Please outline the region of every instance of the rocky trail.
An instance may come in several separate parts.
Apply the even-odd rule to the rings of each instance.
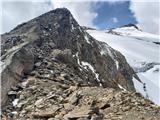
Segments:
[[[72,72],[70,68],[64,64],[58,62],[58,61],[51,64],[47,62],[47,68],[51,68],[48,66],[52,66],[54,69],[48,69],[42,70],[39,65],[28,75],[22,80],[24,81],[18,84],[18,85],[11,88],[12,90],[8,92],[9,98],[9,102],[5,110],[3,115],[3,119],[16,120],[136,120],[160,120],[160,112],[159,114],[160,107],[156,106],[150,101],[142,97],[139,93],[120,90],[116,90],[111,88],[106,88],[94,86],[79,85],[74,79],[79,79],[79,81],[83,81],[76,74]],[[48,71],[48,73],[45,72]]]
[[[94,86],[85,86],[87,85],[81,86],[77,83],[73,81],[78,78],[80,82],[82,80],[75,74],[64,64],[58,63],[56,62],[52,64],[55,72],[51,72],[46,74],[46,70],[42,72],[40,68],[35,70],[29,75],[25,78],[23,82],[20,83],[16,86],[12,87],[12,90],[8,92],[9,98],[9,102],[5,110],[3,115],[3,119],[16,120],[136,120],[160,120],[160,112],[159,114],[160,107],[156,106],[150,101],[144,98],[138,93],[134,92],[130,92],[121,90],[121,91],[110,88],[105,88]],[[55,76],[52,80],[50,76]]]

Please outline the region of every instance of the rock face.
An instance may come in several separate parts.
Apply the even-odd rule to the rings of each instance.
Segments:
[[[113,49],[105,43],[100,42],[96,40],[87,33],[75,20],[71,14],[67,9],[63,8],[64,9],[57,9],[44,14],[26,23],[20,25],[8,33],[2,35],[2,60],[3,64],[2,77],[2,102],[1,100],[2,106],[6,103],[7,97],[7,92],[10,90],[11,86],[15,85],[19,80],[23,80],[27,75],[30,72],[35,75],[33,71],[37,69],[39,73],[36,73],[36,76],[41,79],[48,79],[52,80],[56,78],[58,82],[63,83],[70,85],[87,86],[96,86],[109,87],[119,89],[119,85],[120,87],[130,91],[135,91],[134,86],[132,80],[132,76],[137,77],[132,68],[128,64],[123,56],[117,51]],[[68,69],[74,73],[74,79],[70,79],[70,76],[68,72],[61,75],[57,78],[56,74],[59,74],[63,71],[54,70],[52,65],[55,61],[58,64],[62,63],[68,66],[64,69],[68,70]]]
[[[2,94],[1,104],[4,105],[7,99],[6,93],[10,90],[11,86],[15,85],[21,80],[25,73],[26,73],[32,70],[34,63],[34,56],[25,48],[17,48],[20,50],[12,51],[14,53],[10,53],[9,57],[5,59],[7,59],[7,61],[5,61],[5,66],[4,70],[2,67],[3,70],[1,74],[2,75],[1,80],[2,78],[1,84],[1,88],[2,86],[1,90],[2,90],[1,96]]]

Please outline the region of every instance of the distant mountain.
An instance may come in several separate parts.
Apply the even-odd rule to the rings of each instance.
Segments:
[[[143,95],[148,97],[157,104],[160,104],[160,91],[159,93],[160,87],[159,74],[160,66],[159,55],[159,51],[160,45],[159,47],[160,40],[159,36],[139,30],[139,28],[132,24],[128,24],[130,25],[125,25],[121,27],[108,30],[104,31],[100,30],[89,30],[87,31],[91,36],[100,41],[105,42],[115,49],[121,52],[126,58],[128,63],[130,64],[137,74],[142,82],[142,83],[138,82],[137,80],[133,80],[135,85],[136,90],[142,93]],[[142,84],[144,83],[146,84],[147,92],[143,90],[144,85]]]
[[[119,28],[129,27],[133,27],[138,30],[140,29],[134,24],[131,23],[124,25]]]

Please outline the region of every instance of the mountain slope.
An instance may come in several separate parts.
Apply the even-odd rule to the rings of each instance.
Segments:
[[[8,33],[2,35],[2,54],[1,58],[2,62],[1,64],[3,68],[2,71],[2,101],[1,99],[2,107],[3,119],[20,120],[49,120],[58,119],[62,120],[99,119],[127,119],[131,120],[135,118],[140,119],[147,119],[152,118],[156,120],[160,119],[159,108],[150,101],[144,98],[135,91],[132,79],[134,78],[138,79],[137,75],[126,61],[124,56],[119,52],[110,47],[108,44],[98,41],[91,36],[76,22],[71,14],[67,9],[63,8],[64,9],[57,9],[44,14],[30,21],[20,25]],[[129,117],[125,117],[129,114]],[[139,117],[137,118],[137,113]]]
[[[154,101],[156,104],[160,104],[160,93],[159,90],[160,90],[160,78],[159,78],[159,75],[160,75],[159,70],[160,69],[159,55],[159,50],[160,50],[159,44],[158,44],[160,41],[159,36],[143,32],[133,26],[124,26],[125,27],[115,28],[115,29],[107,30],[108,31],[88,30],[88,33],[97,39],[97,40],[102,41],[108,43],[112,47],[115,49],[119,51],[126,57],[127,61],[137,73],[137,74],[142,82],[143,82],[142,84],[134,79],[135,88],[137,89],[137,91],[141,92],[143,95],[149,97],[152,101]],[[146,91],[144,91],[144,86],[143,83],[146,83],[147,94]]]
[[[68,64],[73,67],[78,74],[83,80],[81,84],[95,86],[93,85],[107,87],[111,87],[119,90],[118,84],[122,86],[126,89],[131,91],[135,90],[133,84],[132,77],[137,75],[135,75],[133,69],[129,66],[124,57],[124,56],[110,47],[105,43],[97,41],[86,32],[83,29],[74,19],[71,14],[67,9],[56,9],[56,10],[49,12],[38,17],[32,20],[27,23],[22,24],[18,26],[10,32],[2,35],[2,63],[4,60],[4,70],[11,68],[10,72],[11,71],[15,71],[12,68],[16,68],[15,73],[23,77],[23,74],[28,73],[25,66],[30,64],[24,64],[32,62],[31,68],[33,67],[33,63],[36,63],[53,59],[57,59]],[[9,84],[16,80],[9,80],[13,78],[13,72],[10,76],[12,77],[8,78],[6,75],[6,72],[2,72],[2,89],[4,92],[2,96],[4,96],[11,86]],[[19,59],[20,66],[18,63],[14,63],[12,67],[9,66],[14,61],[14,57],[18,61]],[[23,54],[33,59],[28,59],[22,60]],[[7,63],[6,61],[11,61],[11,63]],[[15,76],[14,74],[14,79],[18,79]],[[103,52],[101,50],[104,46]],[[29,51],[26,53],[23,51]],[[10,74],[9,71],[7,74]]]

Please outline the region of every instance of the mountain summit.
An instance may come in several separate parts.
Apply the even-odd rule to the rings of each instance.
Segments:
[[[130,23],[125,25],[124,25],[119,28],[128,27],[133,27],[137,29],[138,30],[140,29],[134,24]]]
[[[94,87],[99,89],[108,88],[118,90],[131,91],[135,91],[132,79],[134,77],[138,78],[132,69],[126,61],[125,57],[119,52],[115,50],[105,43],[96,40],[87,33],[75,20],[70,12],[65,8],[57,9],[44,14],[30,21],[17,26],[17,27],[8,33],[2,35],[2,67],[3,65],[2,74],[2,106],[5,106],[10,101],[12,101],[14,107],[20,108],[26,110],[26,109],[30,110],[27,114],[20,111],[18,115],[24,119],[30,118],[30,115],[35,118],[48,118],[53,117],[56,112],[60,112],[64,105],[67,107],[67,103],[60,107],[59,105],[68,101],[69,101],[76,106],[79,100],[83,96],[81,92],[76,91],[80,87],[84,88],[84,94],[86,93],[85,87]],[[93,113],[96,114],[96,107],[93,111],[89,108],[79,108],[83,110],[84,109],[86,113],[77,113],[77,116],[72,113],[63,117],[63,119],[70,119],[79,118],[79,114],[89,114]],[[45,106],[45,110],[50,109],[51,111],[46,113],[39,110]],[[40,106],[44,101],[48,103],[44,106]],[[101,109],[105,108],[111,105],[103,105]],[[77,92],[70,96],[70,94],[75,91]],[[92,105],[94,105],[94,101],[90,101]],[[36,109],[30,109],[35,105]],[[52,111],[49,107],[52,106]],[[88,88],[90,92],[92,89]]]

